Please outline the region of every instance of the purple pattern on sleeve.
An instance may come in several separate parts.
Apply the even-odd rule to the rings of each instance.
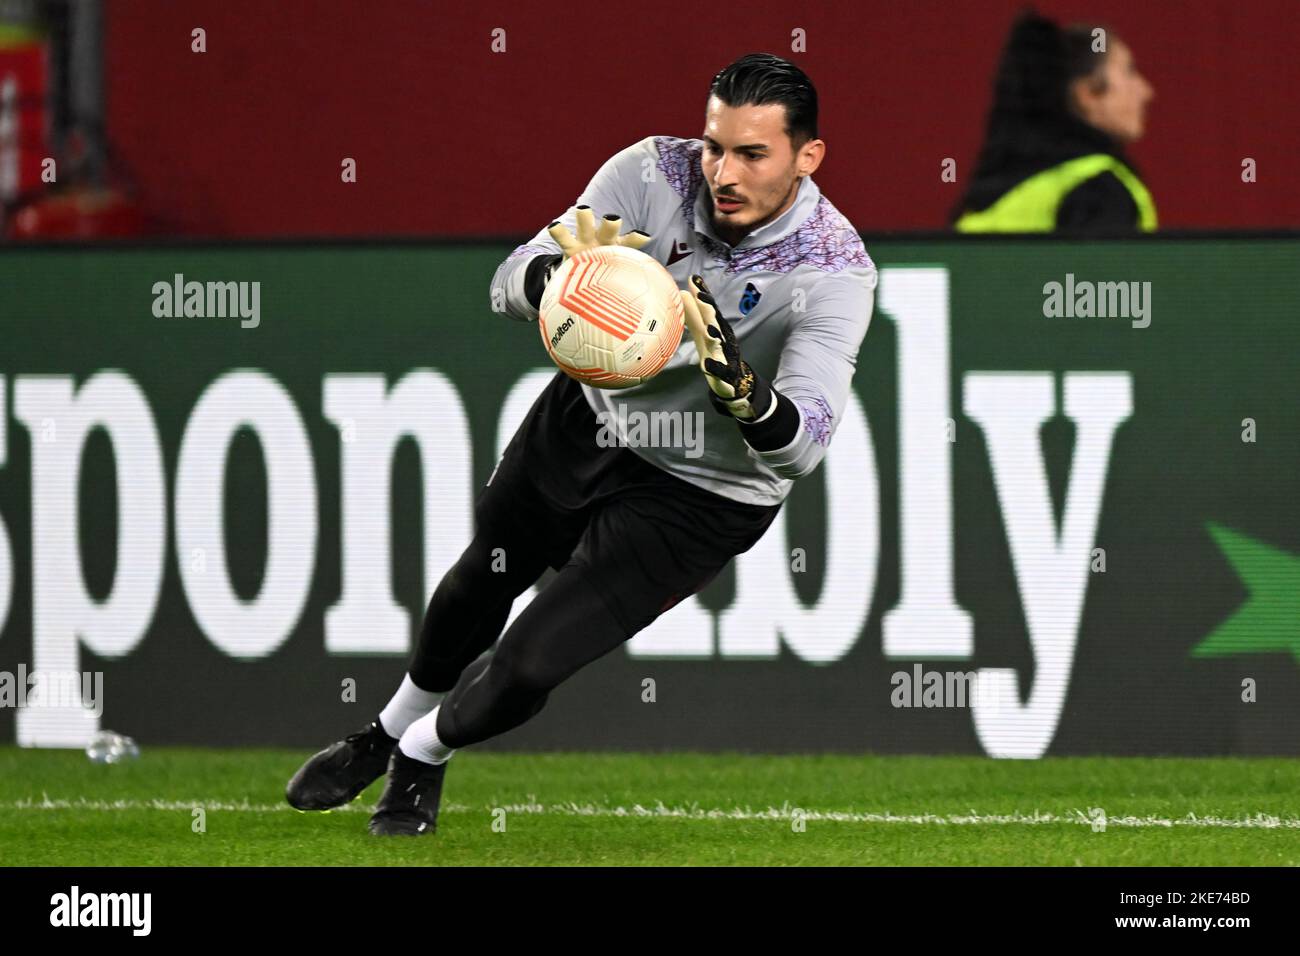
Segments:
[[[800,405],[803,416],[804,426],[811,436],[814,442],[824,447],[829,445],[831,438],[833,413],[828,403],[820,397],[811,398],[811,403],[801,401]]]
[[[726,262],[726,274],[760,271],[786,273],[800,265],[810,265],[825,272],[836,273],[851,267],[874,267],[857,230],[823,195],[809,218],[784,239],[761,247],[733,250],[700,235],[701,244],[713,257]],[[696,197],[703,183],[701,163],[703,141],[658,135],[654,140],[658,156],[657,167],[673,190],[682,200],[682,213],[688,228],[694,230]]]

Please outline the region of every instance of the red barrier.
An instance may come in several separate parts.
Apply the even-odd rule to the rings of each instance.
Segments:
[[[561,212],[609,154],[649,134],[699,135],[707,86],[714,72],[742,53],[762,49],[795,59],[819,86],[828,155],[816,180],[860,230],[940,228],[978,149],[991,76],[1006,29],[1023,0],[792,5],[761,0],[739,7],[667,0],[652,5],[573,0],[561,19],[550,6],[506,2],[482,8],[418,3],[376,3],[134,0],[106,6],[109,133],[154,215],[176,221],[181,232],[224,235],[531,234]],[[1300,193],[1293,170],[1300,143],[1293,102],[1300,83],[1294,0],[1200,0],[1193,4],[1042,0],[1039,9],[1067,20],[1100,16],[1126,39],[1156,90],[1147,138],[1132,152],[1155,196],[1163,227],[1300,227]],[[958,183],[941,181],[943,159],[957,159]],[[206,53],[192,52],[192,29],[205,29]],[[357,182],[341,181],[346,157],[357,161]],[[1246,158],[1257,163],[1257,182],[1241,181]],[[798,30],[806,39],[807,53],[790,52]],[[496,29],[504,30],[505,52],[492,52]]]

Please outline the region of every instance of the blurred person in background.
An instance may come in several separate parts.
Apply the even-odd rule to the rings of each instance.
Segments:
[[[1112,32],[1087,25],[1061,26],[1030,11],[1013,24],[998,69],[985,138],[970,185],[949,218],[959,232],[1154,232],[1157,222],[1154,201],[1123,149],[1144,134],[1146,106],[1155,95],[1152,86],[1137,70],[1130,48]]]

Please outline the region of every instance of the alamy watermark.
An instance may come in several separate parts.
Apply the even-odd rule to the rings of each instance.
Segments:
[[[131,929],[134,936],[149,936],[151,929],[152,894],[148,892],[82,892],[78,885],[72,885],[68,892],[54,894],[50,899],[51,910],[49,920],[52,927],[121,927]]]
[[[38,708],[55,709],[82,708],[98,717],[103,714],[103,673],[65,670],[35,670],[28,673],[25,664],[19,663],[16,674],[8,671],[0,671],[0,708]]]
[[[155,282],[152,287],[154,298],[152,310],[154,316],[160,318],[215,318],[238,317],[242,328],[256,328],[260,323],[260,281],[186,281],[183,274],[177,272],[171,282],[163,281]]]
[[[1073,273],[1066,273],[1065,282],[1050,281],[1043,285],[1042,291],[1044,296],[1043,315],[1049,318],[1129,318],[1133,328],[1147,328],[1151,322],[1151,281],[1110,282],[1076,281]]]
[[[598,431],[596,444],[600,447],[661,447],[684,448],[686,458],[699,458],[703,455],[704,412],[698,412],[629,410],[626,405],[620,403],[615,412],[603,411],[597,413]]]
[[[896,671],[891,676],[891,705],[896,708],[966,708],[978,703],[982,711],[996,711],[999,706],[997,683],[990,681],[980,682],[978,671],[925,671],[920,663],[915,663],[911,671]]]

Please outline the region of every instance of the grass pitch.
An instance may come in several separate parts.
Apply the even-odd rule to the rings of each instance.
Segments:
[[[12,865],[1266,865],[1300,865],[1300,762],[1283,759],[1060,758],[1029,762],[953,757],[704,755],[700,754],[457,754],[449,767],[437,835],[415,839],[373,838],[366,831],[366,821],[383,784],[378,782],[352,805],[328,814],[297,813],[283,802],[283,785],[310,752],[146,748],[140,760],[119,766],[92,765],[79,751],[33,751],[0,747],[0,863]],[[1091,807],[1105,812],[1104,830]]]

